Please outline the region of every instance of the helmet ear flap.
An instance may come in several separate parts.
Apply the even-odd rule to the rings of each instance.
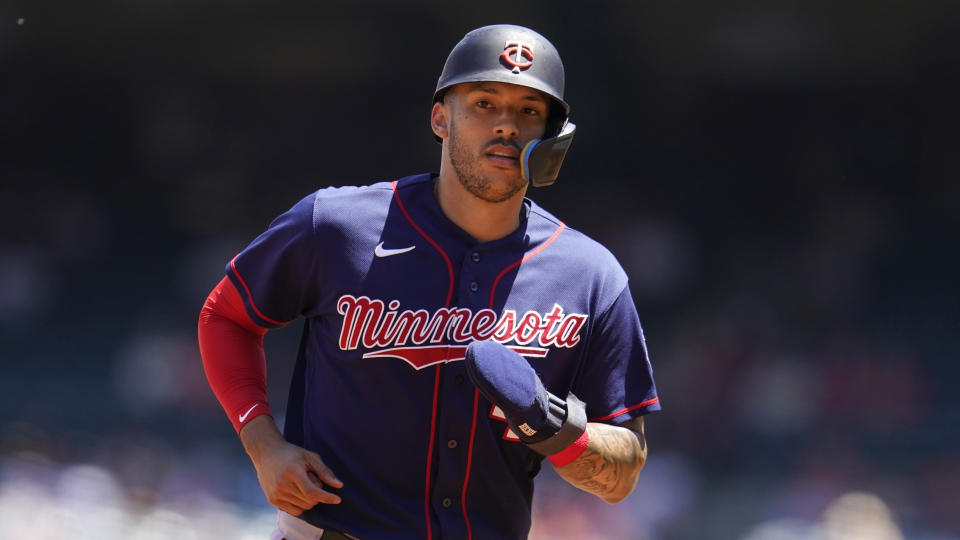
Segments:
[[[528,143],[521,153],[521,175],[535,187],[542,187],[552,185],[556,179],[565,156],[569,148],[576,130],[575,124],[565,121],[558,135],[543,139],[536,139]]]

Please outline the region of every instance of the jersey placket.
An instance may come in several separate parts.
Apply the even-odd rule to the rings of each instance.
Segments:
[[[441,380],[436,447],[437,472],[433,488],[432,503],[435,512],[440,521],[443,537],[469,538],[474,534],[470,522],[468,493],[474,449],[477,419],[486,419],[486,411],[478,411],[479,399],[476,389],[467,377],[462,358],[444,365]],[[456,272],[455,294],[452,304],[461,308],[468,308],[474,313],[489,307],[489,298],[496,270],[485,263],[483,247],[475,246],[466,251],[460,258],[461,263]]]

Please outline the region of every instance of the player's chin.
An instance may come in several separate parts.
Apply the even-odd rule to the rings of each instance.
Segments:
[[[486,183],[481,193],[477,195],[485,201],[497,203],[506,201],[512,198],[522,191],[526,182],[518,175],[506,182],[490,182]]]

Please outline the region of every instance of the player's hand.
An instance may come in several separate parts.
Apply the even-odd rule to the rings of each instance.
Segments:
[[[339,496],[324,489],[325,485],[340,489],[344,485],[325,464],[317,454],[290,443],[283,439],[270,417],[262,415],[248,423],[241,431],[241,438],[255,467],[260,485],[268,501],[277,508],[295,516],[319,504],[337,504],[342,501]]]

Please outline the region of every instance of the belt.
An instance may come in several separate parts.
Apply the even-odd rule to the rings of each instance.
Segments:
[[[307,538],[321,540],[358,540],[355,536],[329,529],[321,529],[299,518],[282,511],[278,511],[278,526],[276,538],[280,538],[284,540],[288,538]]]

